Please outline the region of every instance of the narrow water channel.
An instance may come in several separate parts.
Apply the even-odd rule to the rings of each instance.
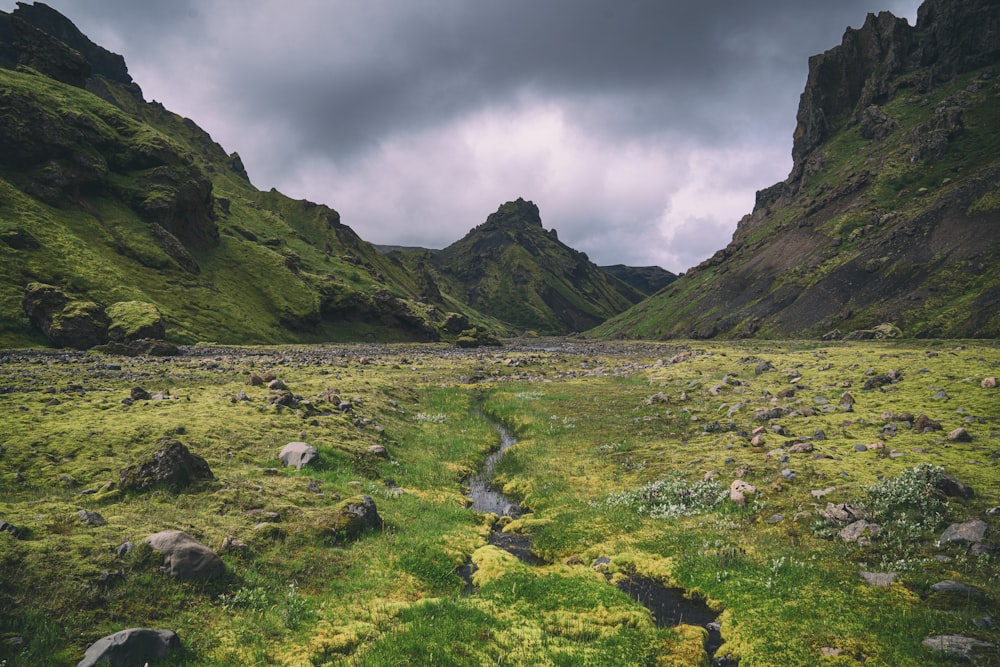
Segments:
[[[653,580],[636,575],[618,583],[618,588],[650,610],[656,623],[662,627],[672,627],[682,623],[706,628],[709,635],[706,650],[713,666],[736,665],[727,657],[715,659],[714,654],[722,643],[717,612],[708,607],[703,601],[686,597],[684,589],[666,587]],[[498,462],[510,448],[517,443],[516,436],[509,428],[484,413],[479,412],[497,432],[499,437],[499,449],[487,456],[481,470],[469,479],[471,507],[474,511],[518,518],[523,510],[517,502],[503,495],[492,483]],[[522,561],[532,565],[544,565],[544,561],[533,552],[530,536],[502,532],[494,527],[489,538],[489,543],[512,554]],[[470,593],[474,592],[471,576],[473,567],[470,561],[460,570]]]

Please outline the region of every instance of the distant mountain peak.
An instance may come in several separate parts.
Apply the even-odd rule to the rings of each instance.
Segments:
[[[485,229],[523,225],[535,226],[541,228],[542,224],[538,206],[534,202],[520,198],[502,204],[495,213],[489,215],[486,221],[480,228]]]

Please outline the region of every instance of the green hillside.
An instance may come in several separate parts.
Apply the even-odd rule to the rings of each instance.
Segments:
[[[916,29],[887,13],[872,15],[860,30],[848,30],[842,45],[810,60],[810,75],[800,106],[792,172],[787,180],[759,192],[754,210],[740,222],[731,243],[657,295],[595,330],[596,337],[839,336],[889,323],[908,336],[953,337],[1000,337],[1000,174],[1000,86],[994,65],[1000,60],[1000,33],[990,27],[1000,22],[1000,8],[989,2],[951,3],[934,1],[923,4]]]

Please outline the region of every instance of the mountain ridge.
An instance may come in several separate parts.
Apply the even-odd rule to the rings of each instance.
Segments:
[[[921,6],[916,27],[886,12],[869,15],[861,29],[848,28],[840,45],[812,58],[793,137],[793,166],[787,179],[758,192],[753,210],[739,222],[730,243],[659,294],[594,330],[595,337],[834,337],[892,322],[905,336],[994,337],[1000,334],[1000,279],[995,260],[1000,254],[1000,194],[1000,120],[995,99],[1000,92],[994,67],[1000,60],[1000,5],[990,1],[929,0]]]

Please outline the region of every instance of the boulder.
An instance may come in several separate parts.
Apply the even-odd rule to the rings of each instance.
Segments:
[[[894,572],[884,573],[878,573],[863,571],[860,574],[861,578],[867,583],[872,586],[885,588],[889,588],[896,579],[898,575]]]
[[[960,442],[964,443],[972,441],[972,437],[965,428],[959,427],[948,433],[947,440],[954,442]]]
[[[975,496],[975,491],[969,486],[950,475],[946,474],[942,474],[935,482],[935,488],[946,496],[951,497],[971,498]]]
[[[730,500],[740,506],[746,506],[746,496],[755,494],[757,490],[754,486],[740,479],[735,479],[730,486],[729,494]]]
[[[368,530],[381,528],[383,522],[377,511],[376,505],[371,497],[367,495],[358,495],[343,501],[337,505],[332,514],[330,520],[323,525],[322,530],[332,532],[334,537],[341,540],[355,539]]]
[[[828,524],[834,526],[839,525],[843,526],[867,518],[867,513],[861,508],[845,503],[838,504],[828,503],[825,509],[819,510],[819,514]]]
[[[995,377],[986,377],[981,382],[981,388],[988,388],[992,389],[998,387],[997,378]]]
[[[996,648],[994,644],[973,638],[960,635],[935,635],[925,638],[921,644],[929,650],[955,658],[972,661],[976,661],[980,650]]]
[[[838,536],[845,542],[855,542],[860,546],[868,546],[871,538],[877,537],[881,532],[881,527],[879,524],[871,523],[864,519],[860,519],[849,524],[843,528],[838,532]]]
[[[942,430],[943,428],[941,424],[935,420],[931,419],[924,414],[920,414],[914,421],[914,428],[918,433],[932,431]]]
[[[180,642],[176,634],[169,630],[157,630],[142,628],[131,628],[104,637],[91,644],[86,651],[83,659],[77,663],[77,667],[95,667],[99,665],[107,665],[111,667],[129,667],[146,663],[164,658],[171,652],[179,648]]]
[[[973,519],[960,524],[952,524],[947,527],[940,537],[940,542],[945,543],[968,544],[976,543],[982,541],[986,535],[987,527],[986,522],[980,519]]]
[[[54,346],[86,349],[108,342],[108,329],[110,322],[102,306],[90,301],[72,299],[64,292],[57,287],[36,282],[28,285],[22,297],[22,308],[34,326],[41,330]]]
[[[75,513],[80,520],[80,521],[88,525],[95,526],[101,526],[106,525],[106,521],[101,514],[93,511],[84,510],[80,510]]]
[[[147,537],[145,541],[156,551],[164,556],[163,570],[173,578],[185,580],[201,580],[215,578],[225,574],[225,565],[216,553],[206,546],[198,542],[188,534],[178,530],[166,530]]]
[[[120,474],[119,485],[122,490],[143,491],[161,485],[177,491],[186,487],[198,480],[213,480],[214,476],[204,458],[191,453],[180,441],[169,438],[162,438],[158,443],[158,448],[145,460],[123,469]]]
[[[286,467],[290,467],[294,466],[297,470],[301,470],[303,466],[307,465],[318,458],[318,450],[304,442],[290,442],[284,446],[279,454],[279,458]]]

